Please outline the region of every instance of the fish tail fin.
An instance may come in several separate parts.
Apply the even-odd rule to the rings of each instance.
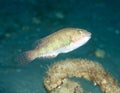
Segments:
[[[34,50],[30,50],[30,51],[25,52],[19,55],[18,56],[16,59],[19,64],[22,65],[27,64],[31,62],[36,58],[35,55],[35,51]]]

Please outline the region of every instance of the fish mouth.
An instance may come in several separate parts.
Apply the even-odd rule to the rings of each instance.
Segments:
[[[91,38],[91,33],[89,32],[84,38],[83,40],[85,43],[89,41]]]
[[[87,35],[90,37],[91,37],[92,33],[91,35],[91,31],[90,33],[89,31]]]
[[[89,32],[86,37],[89,39],[90,39],[92,34]]]
[[[82,33],[80,30],[80,34],[81,33],[83,37],[91,37],[92,33],[91,35],[91,32],[89,32],[86,30],[82,30]]]
[[[87,35],[90,39],[92,34],[90,32],[89,31]]]
[[[91,38],[91,34],[92,36],[91,32],[85,31],[84,34],[85,37],[87,37]]]

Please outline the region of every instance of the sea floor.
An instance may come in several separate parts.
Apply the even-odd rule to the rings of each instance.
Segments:
[[[44,77],[46,72],[50,65],[57,61],[62,60],[69,58],[85,58],[91,60],[96,61],[103,65],[106,71],[113,75],[120,84],[120,46],[119,48],[120,42],[120,11],[119,0],[62,0],[0,0],[0,93],[46,93],[43,83]],[[18,63],[15,59],[22,52],[32,49],[32,46],[34,46],[35,41],[62,28],[66,27],[76,27],[86,29],[92,33],[92,37],[88,43],[72,52],[65,54],[61,54],[57,57],[53,59],[35,59],[32,63],[21,66]],[[83,87],[87,87],[85,91],[90,91],[93,93],[102,93],[99,89],[95,87],[89,82],[82,80]]]

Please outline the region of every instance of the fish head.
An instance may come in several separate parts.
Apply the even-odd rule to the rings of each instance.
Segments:
[[[77,43],[81,46],[87,42],[91,37],[91,33],[86,30],[82,29],[76,29],[76,32],[75,30],[74,35],[73,33],[71,37],[72,39],[72,43]]]

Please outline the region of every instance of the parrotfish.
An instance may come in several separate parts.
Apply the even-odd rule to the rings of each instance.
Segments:
[[[64,28],[62,29],[61,29],[45,37],[43,37],[43,38],[36,41],[35,48],[31,50],[27,51],[23,53],[19,56],[19,61],[22,63],[28,63],[33,61],[34,59],[39,58],[55,58],[58,54],[63,53],[67,53],[76,49],[85,44],[91,37],[91,33],[84,29],[74,28]]]

